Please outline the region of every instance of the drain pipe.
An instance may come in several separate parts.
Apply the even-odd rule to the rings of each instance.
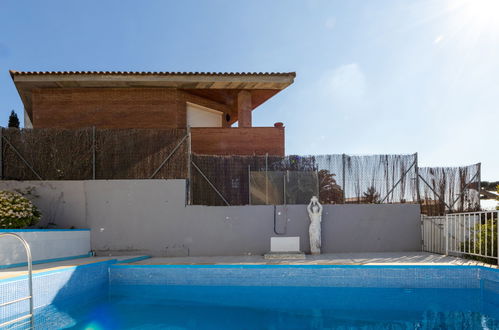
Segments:
[[[274,225],[273,229],[275,234],[278,235],[284,235],[286,234],[286,230],[285,229],[283,233],[279,233],[277,230],[277,224],[276,207],[278,206],[274,205],[273,206],[274,208],[273,213],[273,217]]]

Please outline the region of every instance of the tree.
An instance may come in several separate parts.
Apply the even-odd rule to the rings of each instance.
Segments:
[[[376,190],[374,186],[372,186],[368,188],[366,192],[363,193],[364,196],[363,197],[365,203],[374,203],[376,204],[381,202],[380,199],[380,195]]]
[[[20,124],[19,118],[18,117],[14,110],[12,110],[10,115],[9,118],[8,127],[11,128],[19,128]]]
[[[497,193],[499,194],[499,183],[496,187]],[[499,206],[496,206],[496,209],[499,210]],[[499,200],[499,196],[497,198],[498,202]]]
[[[482,181],[480,184],[481,188],[485,190],[492,191],[494,191],[499,184],[499,181],[491,181],[493,182],[486,181]]]
[[[337,183],[334,177],[336,175],[331,173],[327,170],[323,169],[318,172],[319,186],[319,194],[320,202],[324,204],[328,204],[343,203],[343,191],[341,187]]]

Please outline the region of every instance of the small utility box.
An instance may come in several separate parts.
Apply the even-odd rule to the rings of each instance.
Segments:
[[[265,259],[305,259],[305,255],[300,250],[300,237],[271,237],[271,252],[264,255]]]
[[[286,252],[293,253],[300,252],[300,237],[271,237],[271,253],[279,253]]]

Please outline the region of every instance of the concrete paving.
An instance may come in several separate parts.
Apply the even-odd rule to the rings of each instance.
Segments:
[[[307,255],[305,260],[293,259],[288,260],[282,259],[266,259],[262,256],[229,256],[207,257],[179,257],[157,258],[150,258],[133,263],[133,265],[270,265],[279,264],[302,265],[482,265],[490,267],[494,266],[471,260],[448,256],[423,252],[390,252],[386,253],[345,253],[314,255]]]
[[[486,264],[480,262],[454,257],[424,252],[389,252],[385,253],[347,253],[312,255],[306,255],[306,259],[266,259],[262,256],[226,256],[204,257],[157,257],[145,259],[138,261],[127,263],[126,260],[143,256],[114,256],[81,258],[40,264],[33,265],[33,274],[56,270],[110,260],[114,259],[123,264],[132,265],[281,265],[400,265],[479,265],[496,268],[497,266]],[[27,266],[14,268],[0,269],[0,280],[12,278],[27,274]]]
[[[135,258],[141,256],[108,256],[106,257],[98,257],[78,258],[60,261],[37,264],[33,264],[33,274],[41,273],[48,271],[58,270],[71,267],[80,266],[93,263],[111,260],[118,260],[119,262],[130,259]],[[25,275],[27,274],[27,266],[22,266],[24,267],[6,268],[0,269],[0,280]]]

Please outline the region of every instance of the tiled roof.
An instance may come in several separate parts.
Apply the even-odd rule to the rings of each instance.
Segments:
[[[160,72],[142,71],[139,72],[135,71],[20,71],[10,70],[11,76],[24,75],[168,75],[191,76],[199,75],[210,76],[284,76],[296,76],[296,72],[284,72],[286,73],[278,72],[172,72],[158,71]]]

